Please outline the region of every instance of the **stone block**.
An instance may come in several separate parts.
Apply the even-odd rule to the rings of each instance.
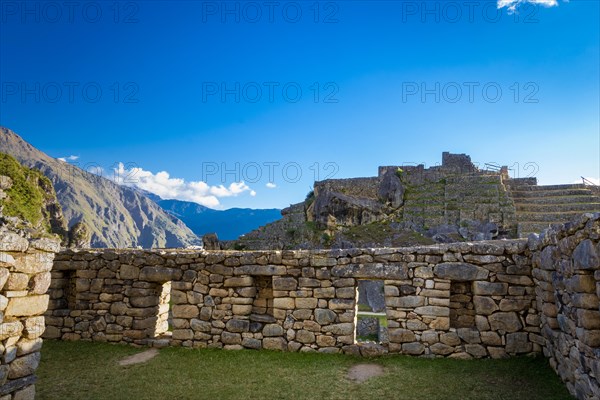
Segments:
[[[2,231],[0,234],[0,251],[6,251],[23,252],[27,250],[29,246],[28,240],[13,232],[7,231]]]
[[[315,309],[314,313],[315,315],[315,320],[318,324],[323,325],[327,325],[333,323],[335,320],[337,315],[334,311],[327,309]]]
[[[273,301],[273,306],[274,308],[283,309],[287,309],[291,310],[295,309],[295,299],[293,298],[285,297],[283,298],[274,298]]]
[[[470,281],[487,279],[489,272],[488,270],[469,263],[455,262],[448,262],[439,264],[434,267],[434,274],[437,278],[446,279],[454,281]]]
[[[354,309],[355,303],[353,299],[333,299],[329,301],[329,308],[332,310],[349,310]]]
[[[34,339],[40,337],[44,333],[45,327],[45,320],[44,316],[35,316],[25,319],[25,325],[24,334],[26,338],[30,339]]]
[[[269,337],[264,339],[263,338],[262,345],[263,349],[269,350],[286,351],[287,349],[287,340],[282,337]]]
[[[378,263],[369,263],[367,264],[351,264],[339,266],[334,266],[331,271],[331,275],[335,277],[353,278],[384,279],[395,279],[399,280],[408,279],[408,266],[402,263],[390,263],[386,264]]]
[[[445,307],[435,306],[423,306],[421,307],[416,307],[414,310],[415,313],[420,315],[433,316],[449,316],[450,312],[449,308]]]
[[[20,356],[40,351],[42,347],[42,343],[43,343],[42,339],[38,337],[39,338],[33,339],[29,339],[23,338],[17,342],[17,356]]]
[[[572,254],[573,265],[575,269],[594,270],[600,268],[600,256],[596,248],[593,243],[590,239],[585,239],[576,247]]]
[[[480,334],[482,343],[489,346],[498,346],[502,345],[502,341],[498,333],[494,332],[481,332]]]
[[[183,272],[178,269],[170,268],[159,266],[148,266],[141,269],[139,276],[139,281],[157,282],[162,283],[174,280],[180,280],[182,276]]]
[[[193,331],[198,332],[210,332],[212,328],[212,326],[210,322],[205,321],[197,319],[196,320],[195,318],[190,320],[190,326]]]
[[[295,300],[295,304],[296,308],[300,309],[304,308],[309,309],[313,309],[317,307],[318,300],[315,298],[296,298]]]
[[[8,338],[14,336],[19,336],[23,330],[24,326],[20,321],[15,321],[11,322],[7,322],[0,324],[0,341]]]
[[[505,298],[500,301],[500,311],[521,311],[529,309],[531,306],[531,300],[525,299],[515,299]]]
[[[419,296],[403,296],[401,297],[385,297],[386,306],[390,307],[403,308],[413,308],[425,305],[425,297]]]
[[[595,279],[593,275],[575,275],[566,280],[566,285],[567,289],[571,292],[580,293],[595,293],[596,289],[596,283]]]
[[[190,329],[174,329],[172,332],[172,338],[176,340],[189,340],[193,339],[194,335],[194,332]]]
[[[243,316],[250,315],[252,311],[252,305],[234,304],[232,307],[232,312],[234,315]]]
[[[6,316],[30,316],[41,315],[47,310],[49,299],[49,295],[33,295],[35,296],[17,297],[10,298],[5,313]]]
[[[389,341],[395,343],[399,343],[412,342],[416,340],[414,332],[406,329],[399,328],[397,329],[389,329],[388,332],[389,337]]]
[[[248,332],[249,330],[249,320],[241,319],[237,319],[235,318],[228,321],[225,328],[227,330],[230,332],[239,333],[244,332]]]
[[[595,294],[582,293],[579,293],[571,295],[571,302],[573,306],[579,308],[596,310],[600,307],[599,297]]]
[[[338,324],[334,324],[325,326],[321,330],[326,333],[331,333],[335,335],[352,335],[354,332],[354,324],[352,323],[342,323]]]
[[[257,350],[262,348],[262,344],[261,340],[257,340],[259,339],[245,337],[245,338],[242,339],[242,345],[246,348],[252,349],[256,349]]]
[[[7,281],[5,286],[5,290],[12,290],[14,291],[27,290],[29,279],[29,275],[15,272],[10,274]]]
[[[39,364],[41,357],[40,352],[34,352],[17,358],[10,363],[8,377],[10,379],[16,379],[24,377],[30,375],[34,374]]]
[[[594,310],[578,309],[576,313],[577,322],[577,326],[580,327],[591,330],[600,329],[600,311]]]
[[[485,348],[481,345],[477,344],[468,344],[466,345],[465,346],[465,351],[469,354],[476,358],[482,358],[487,356],[487,352]]]
[[[199,316],[199,310],[198,306],[192,305],[173,305],[172,309],[173,317],[176,318],[183,318],[187,319],[196,318]]]
[[[491,297],[483,296],[473,296],[473,303],[475,307],[476,313],[482,315],[489,315],[498,310],[499,308],[495,301]]]
[[[335,294],[336,298],[344,298],[348,299],[355,298],[356,294],[356,292],[355,288],[351,287],[343,287],[345,288],[340,288],[336,289]]]
[[[3,289],[7,281],[10,274],[8,269],[0,267],[0,290],[4,290]]]
[[[490,323],[491,329],[495,331],[514,332],[519,331],[522,327],[521,321],[518,316],[515,312],[498,312],[489,316],[488,319]]]
[[[289,291],[296,290],[298,286],[298,283],[296,279],[291,277],[273,277],[273,289],[276,290],[280,290]]]
[[[160,299],[158,296],[145,296],[143,297],[130,297],[129,301],[132,307],[141,308],[151,307],[159,305]]]
[[[253,286],[254,284],[254,279],[250,276],[246,277],[238,277],[226,278],[223,285],[225,287],[244,287]]]
[[[506,295],[508,290],[508,284],[506,283],[493,282],[479,281],[475,281],[473,284],[473,295],[486,295],[490,296],[499,295]]]
[[[140,270],[138,267],[131,265],[125,264],[120,266],[119,275],[120,279],[128,279],[137,280],[140,274]]]
[[[425,346],[421,343],[417,342],[413,342],[411,343],[403,343],[402,346],[402,353],[412,355],[419,355],[425,352]]]
[[[334,298],[335,296],[336,291],[334,287],[328,287],[326,288],[315,288],[313,292],[313,296],[316,298]]]
[[[230,345],[241,345],[242,341],[241,335],[238,333],[233,333],[225,331],[221,333],[221,341],[223,344]]]
[[[524,332],[520,332],[516,333],[511,333],[506,335],[506,352],[511,354],[526,353],[531,352],[532,348],[532,344],[528,338],[528,333]]]
[[[284,330],[282,326],[277,324],[269,324],[265,325],[262,331],[263,336],[268,337],[282,336],[284,334]]]
[[[305,330],[300,330],[296,332],[296,336],[295,340],[301,343],[306,344],[310,344],[315,342],[315,334],[312,332]]]

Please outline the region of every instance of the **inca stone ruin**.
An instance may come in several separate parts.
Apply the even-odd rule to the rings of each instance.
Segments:
[[[600,398],[600,213],[577,213],[568,222],[557,224],[530,238],[443,243],[427,246],[358,249],[235,251],[231,250],[135,249],[59,249],[58,243],[45,239],[27,240],[11,232],[2,233],[0,244],[0,303],[3,318],[0,331],[4,355],[0,369],[0,399],[34,398],[35,369],[40,359],[41,338],[65,340],[82,340],[132,344],[156,347],[175,346],[202,348],[244,349],[355,354],[365,356],[400,354],[423,357],[496,358],[539,353],[546,356],[571,393],[579,399]],[[593,196],[579,187],[539,187],[530,181],[512,181],[512,186],[504,186],[500,172],[494,186],[513,192],[499,197],[507,204],[496,212],[484,206],[471,211],[496,215],[503,226],[523,232],[536,229],[535,223],[518,217],[552,209],[549,191],[572,192],[572,196]],[[357,341],[358,289],[362,281],[376,281],[383,289],[383,324],[378,325],[377,341]],[[446,202],[444,218],[454,218]],[[464,203],[457,217],[464,215]],[[560,211],[549,212],[554,219]]]

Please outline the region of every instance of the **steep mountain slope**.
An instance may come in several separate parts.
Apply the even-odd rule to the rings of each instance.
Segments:
[[[209,233],[216,232],[220,240],[232,240],[236,239],[241,235],[251,231],[261,226],[275,221],[281,218],[281,211],[278,209],[257,209],[235,208],[224,210],[215,210],[190,202],[175,200],[163,200],[159,198],[155,200],[164,210],[184,221],[189,228],[195,233],[200,236]]]
[[[0,127],[0,152],[6,153],[17,159],[21,164],[39,170],[50,179],[53,184],[65,218],[70,228],[82,219],[91,232],[91,247],[130,247],[141,246],[145,248],[158,247],[183,247],[200,243],[199,239],[183,222],[162,210],[156,203],[132,189],[118,185],[109,180],[85,171],[49,156],[35,148],[9,129]]]

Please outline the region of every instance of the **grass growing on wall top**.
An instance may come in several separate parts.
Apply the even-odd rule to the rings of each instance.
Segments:
[[[201,350],[179,348],[163,348],[158,356],[146,363],[122,367],[117,364],[119,359],[144,350],[126,346],[101,343],[44,341],[36,388],[38,399],[298,399],[434,399],[530,399],[570,399],[568,392],[544,359],[523,357],[503,360],[475,360],[429,359],[395,356],[365,359],[342,355],[337,355],[251,351]],[[349,381],[345,376],[351,366],[364,362],[380,364],[386,370],[384,375],[359,384]]]
[[[13,183],[11,188],[6,191],[9,197],[0,201],[0,205],[3,205],[3,211],[5,215],[18,217],[30,222],[34,226],[42,226],[47,231],[49,231],[50,226],[48,221],[44,221],[44,216],[42,212],[46,194],[42,188],[51,188],[53,184],[40,172],[20,165],[12,156],[0,152],[0,174],[10,177]]]

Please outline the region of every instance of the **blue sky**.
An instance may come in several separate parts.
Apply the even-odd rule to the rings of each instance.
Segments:
[[[430,166],[440,162],[443,150],[470,154],[474,162],[511,165],[515,176],[537,175],[540,184],[571,183],[582,177],[600,178],[600,10],[598,1],[510,0],[468,1],[284,1],[276,2],[152,1],[88,1],[69,6],[62,2],[17,2],[2,0],[0,6],[0,125],[11,128],[36,147],[55,157],[72,157],[71,162],[125,184],[141,186],[164,197],[195,201],[216,208],[245,207],[261,208],[282,207],[302,200],[316,179],[376,175],[378,166],[420,162]]]

